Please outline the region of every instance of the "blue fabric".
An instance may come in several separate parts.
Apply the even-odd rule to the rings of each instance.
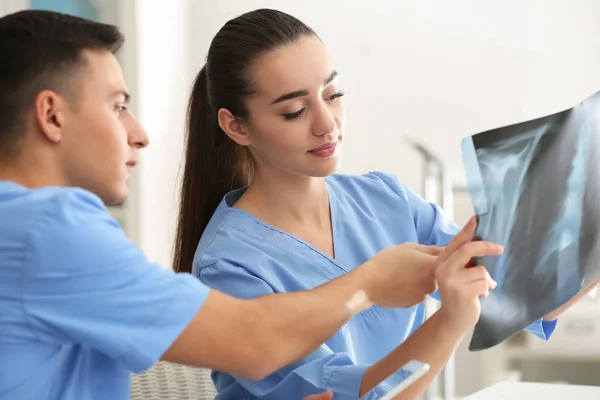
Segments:
[[[405,242],[418,242],[424,244],[446,245],[460,229],[435,205],[427,203],[391,175],[376,172],[360,176],[336,175],[326,178],[331,207],[335,260],[300,239],[266,224],[244,211],[231,207],[243,193],[244,189],[229,193],[220,204],[199,243],[194,262],[194,273],[207,285],[237,297],[252,298],[272,293],[311,289],[352,270],[386,247]],[[217,371],[213,372],[213,379],[219,391],[218,399],[299,399],[306,395],[329,389],[333,391],[335,400],[357,399],[362,378],[366,369],[386,355],[401,343],[425,321],[424,303],[407,309],[385,309],[375,306],[355,316],[318,349],[305,359],[281,369],[262,381],[254,382]],[[405,378],[405,371],[400,370],[365,397],[374,400]],[[545,338],[542,325],[538,322],[532,331]]]
[[[58,399],[65,400],[106,399],[128,399],[130,395],[130,373],[147,369],[156,361],[179,335],[199,310],[209,290],[191,275],[177,275],[148,261],[142,252],[128,239],[97,196],[83,190],[62,188],[28,189],[4,180],[0,184],[0,311],[0,399]]]

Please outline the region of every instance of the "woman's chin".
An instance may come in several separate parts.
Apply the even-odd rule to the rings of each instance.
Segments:
[[[322,165],[314,165],[311,172],[309,175],[316,177],[326,177],[338,173],[341,167],[341,156],[337,156],[326,160],[323,160]]]

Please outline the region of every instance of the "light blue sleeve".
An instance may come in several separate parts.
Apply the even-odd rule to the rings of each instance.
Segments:
[[[399,182],[398,178],[393,175],[383,173],[379,173],[381,178],[391,187],[407,202],[412,213],[418,237],[419,243],[429,245],[446,246],[460,230],[460,227],[452,221],[438,205],[430,203],[426,201],[412,190]],[[544,321],[540,318],[524,329],[544,340],[549,339],[555,329],[557,321]],[[435,292],[431,296],[440,301],[439,292]]]
[[[80,345],[94,348],[115,360],[121,361],[135,373],[148,368],[161,357],[197,313],[208,295],[208,289],[190,274],[178,274],[150,262],[145,256],[128,238],[97,197],[81,190],[69,190],[57,195],[50,201],[32,233],[23,279],[23,305],[30,327],[40,341],[60,345]]]
[[[335,400],[357,400],[363,376],[369,365],[355,365],[346,353],[334,353],[327,345],[323,344],[314,352],[304,359],[281,369],[270,376],[260,381],[251,381],[237,376],[233,376],[237,383],[254,396],[267,400],[272,399],[298,399],[327,390],[332,390]],[[233,296],[247,299],[254,298],[273,293],[273,289],[265,281],[241,266],[232,264],[225,260],[221,261],[199,269],[198,277],[208,286]],[[390,386],[383,384],[366,395],[365,399],[374,400],[383,394]],[[221,390],[219,383],[221,372],[214,373],[217,388]]]

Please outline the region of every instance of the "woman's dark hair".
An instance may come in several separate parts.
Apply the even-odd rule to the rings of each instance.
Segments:
[[[238,145],[219,128],[217,117],[218,109],[225,108],[242,121],[248,118],[246,98],[254,93],[248,70],[260,56],[279,47],[295,42],[307,36],[317,36],[312,29],[294,17],[279,11],[268,9],[259,9],[244,14],[227,22],[216,35],[210,45],[205,65],[195,79],[188,107],[184,174],[182,181],[178,224],[174,252],[174,269],[179,272],[191,272],[194,255],[201,236],[223,196],[228,192],[249,185],[252,172],[252,162],[246,149]]]

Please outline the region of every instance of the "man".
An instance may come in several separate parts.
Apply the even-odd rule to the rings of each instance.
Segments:
[[[0,399],[57,399],[128,398],[130,373],[142,371],[159,359],[222,370],[251,379],[261,379],[283,366],[308,355],[355,314],[375,304],[385,307],[407,307],[423,301],[427,294],[435,291],[434,270],[438,249],[415,245],[389,247],[355,270],[321,287],[302,293],[277,294],[247,301],[232,298],[203,286],[195,277],[168,270],[149,262],[106,211],[105,205],[123,201],[128,194],[126,183],[129,172],[137,162],[137,151],[148,145],[148,136],[128,111],[129,94],[115,55],[124,40],[116,27],[45,11],[24,11],[0,18],[0,277]],[[481,243],[462,254],[481,255]]]

